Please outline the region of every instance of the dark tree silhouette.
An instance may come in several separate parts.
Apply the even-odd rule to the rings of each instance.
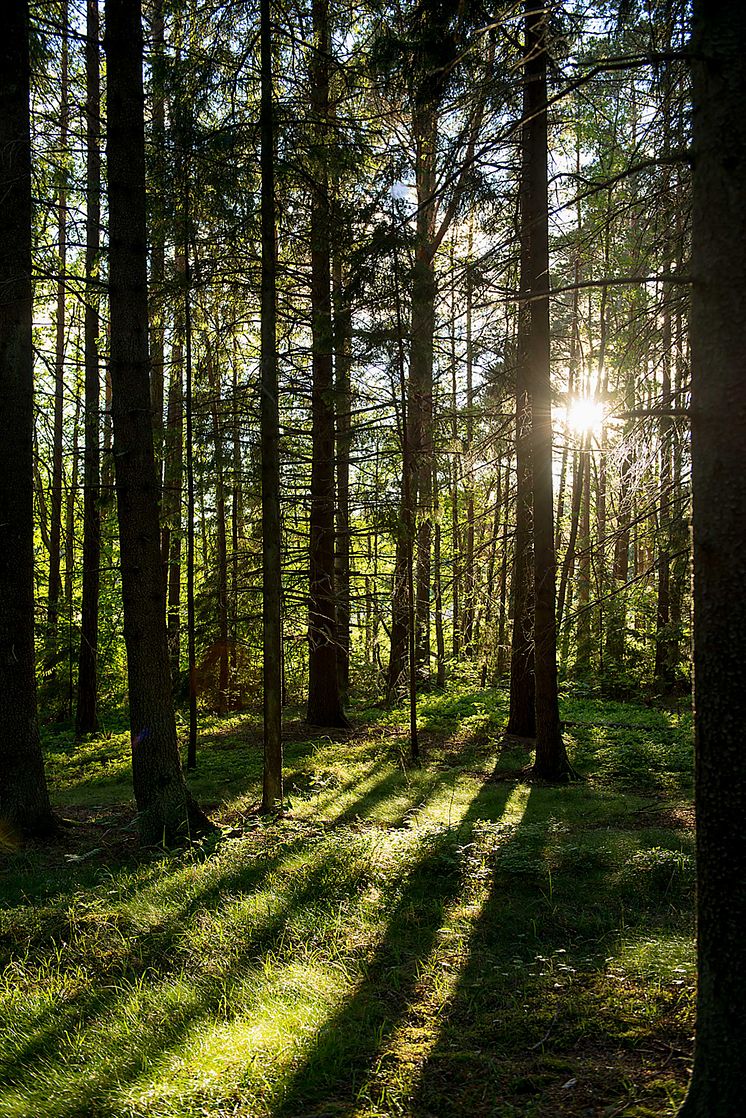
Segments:
[[[743,461],[746,444],[746,158],[746,8],[737,0],[695,3],[694,58],[694,144],[691,347],[692,359],[692,474],[694,529],[694,637],[697,857],[698,997],[694,1068],[690,1089],[680,1114],[684,1118],[731,1118],[743,1112],[743,1053],[746,1042],[746,888],[746,834],[743,823],[746,812],[746,754],[744,750],[746,699],[743,676],[746,653],[746,552],[743,545],[746,520],[746,478]]]
[[[110,248],[110,353],[114,462],[120,542],[124,629],[127,659],[134,788],[142,840],[147,843],[172,842],[185,839],[209,825],[186,789],[180,761],[173,707],[164,603],[164,582],[160,551],[160,531],[149,378],[143,81],[142,76],[142,26],[139,0],[107,0],[105,46],[107,62],[107,147]]]
[[[0,824],[28,834],[49,832],[53,826],[37,726],[34,635],[33,413],[32,287],[31,274],[31,167],[30,152],[28,4],[24,0],[6,6],[0,54],[0,297],[0,396],[3,412],[3,435],[0,441]]]

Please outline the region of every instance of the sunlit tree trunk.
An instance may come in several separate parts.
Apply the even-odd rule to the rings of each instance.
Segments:
[[[183,517],[182,513],[183,479],[184,403],[183,380],[184,348],[184,315],[178,310],[175,316],[171,353],[166,427],[164,438],[164,471],[163,475],[161,552],[167,588],[166,616],[172,675],[175,681],[179,678],[181,642],[181,582]],[[183,290],[186,265],[184,252],[177,249],[175,253],[175,268],[180,290]]]
[[[473,375],[474,353],[472,330],[473,306],[473,277],[471,267],[473,244],[473,220],[469,228],[468,257],[466,276],[466,431],[465,450],[466,472],[466,507],[465,548],[463,572],[465,597],[463,615],[463,642],[467,657],[471,658],[473,654],[474,629],[476,608],[474,554],[475,541],[474,456],[474,386]]]
[[[521,240],[520,290],[522,298],[518,311],[518,327],[516,343],[516,399],[515,444],[516,481],[515,524],[511,592],[513,613],[510,670],[510,700],[507,733],[532,738],[535,734],[534,633],[532,507],[531,425],[532,419],[525,346],[529,330],[528,320],[529,305],[524,299],[528,290],[529,262],[528,258],[529,242],[522,229]],[[528,205],[522,200],[526,190],[526,177],[522,176],[521,188],[522,210]]]
[[[351,343],[352,319],[340,250],[335,253],[333,265],[335,378],[337,509],[336,514],[335,583],[337,599],[337,665],[340,695],[344,705],[348,699],[350,681],[351,610],[350,601],[350,565],[351,535],[349,494],[350,484],[350,456],[352,440]]]

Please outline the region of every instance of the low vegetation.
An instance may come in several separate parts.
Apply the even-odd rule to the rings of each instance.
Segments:
[[[688,1078],[693,1020],[691,730],[689,713],[572,695],[563,698],[566,740],[582,781],[560,789],[526,782],[527,745],[504,737],[506,695],[464,687],[421,697],[418,714],[425,764],[411,767],[404,712],[357,708],[351,732],[315,736],[298,720],[288,722],[285,814],[268,820],[256,814],[261,774],[260,726],[238,715],[206,722],[193,786],[221,826],[216,837],[181,851],[138,849],[133,821],[127,735],[117,727],[78,746],[63,729],[45,743],[54,798],[68,822],[57,846],[12,852],[1,864],[0,1115],[4,1118],[263,1116],[453,1116],[673,1115]]]

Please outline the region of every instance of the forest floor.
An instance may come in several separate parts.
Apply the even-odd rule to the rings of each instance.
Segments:
[[[528,782],[529,746],[503,737],[506,695],[463,687],[419,701],[424,765],[409,764],[405,712],[355,708],[351,732],[313,735],[297,718],[286,726],[287,814],[270,822],[255,815],[261,775],[261,732],[251,717],[203,718],[198,769],[189,783],[222,827],[212,839],[178,852],[137,849],[129,782],[128,735],[118,730],[76,745],[66,729],[46,737],[48,768],[57,810],[70,822],[57,845],[6,853],[0,861],[0,1110],[2,1118],[173,1116],[181,1118],[344,1118],[674,1115],[690,1067],[695,966],[692,942],[693,844],[691,721],[688,712],[567,695],[562,702],[569,752],[584,780],[560,789]]]

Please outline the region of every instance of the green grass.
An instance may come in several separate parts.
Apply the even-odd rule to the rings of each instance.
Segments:
[[[425,764],[410,766],[404,712],[359,708],[350,734],[312,735],[297,718],[288,720],[286,818],[263,822],[254,812],[262,769],[259,729],[247,717],[204,718],[194,790],[225,826],[216,839],[182,851],[139,851],[132,826],[127,735],[119,732],[78,745],[62,731],[47,740],[47,753],[55,800],[72,824],[57,847],[28,849],[5,858],[0,871],[0,1118],[203,1116],[394,1118],[400,1116],[673,1115],[686,1083],[691,1045],[694,962],[692,943],[693,854],[690,723],[683,713],[566,696],[566,736],[583,782],[560,789],[527,783],[525,745],[504,740],[505,695],[462,688],[422,697],[418,714]]]

